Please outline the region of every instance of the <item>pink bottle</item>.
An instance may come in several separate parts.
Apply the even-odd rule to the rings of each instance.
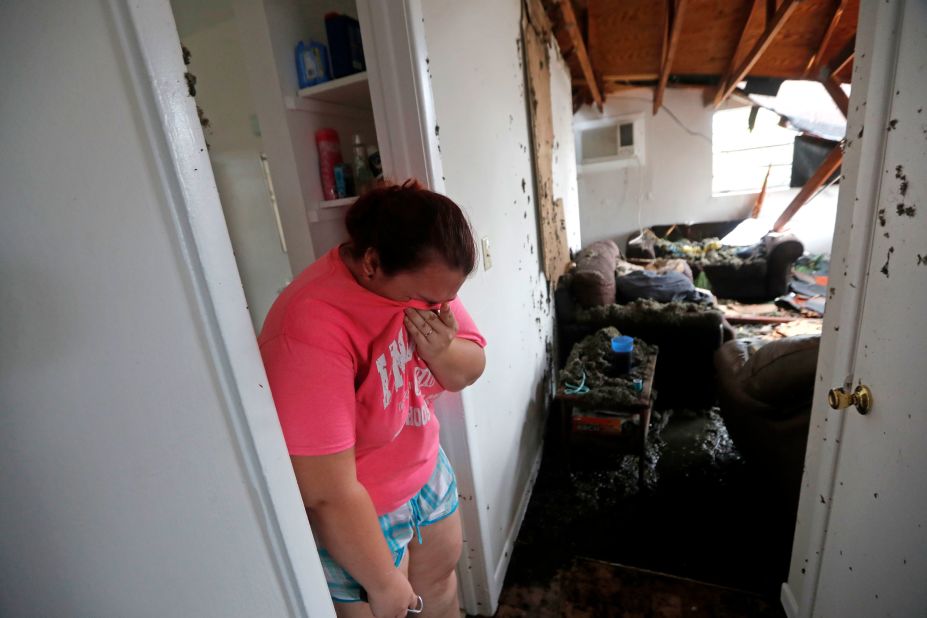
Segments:
[[[334,169],[336,165],[343,163],[338,133],[334,129],[324,128],[316,131],[315,137],[319,158],[319,163],[323,200],[335,200],[337,196]]]

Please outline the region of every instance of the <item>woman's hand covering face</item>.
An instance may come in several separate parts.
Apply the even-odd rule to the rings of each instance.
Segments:
[[[447,302],[444,302],[438,311],[422,310],[409,308],[405,309],[405,317],[404,321],[407,331],[412,337],[421,358],[428,364],[447,350],[458,333],[458,324]]]

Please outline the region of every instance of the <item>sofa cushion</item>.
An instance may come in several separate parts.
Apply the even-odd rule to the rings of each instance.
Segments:
[[[616,278],[616,292],[618,301],[624,303],[643,298],[649,298],[660,302],[685,301],[699,302],[702,298],[696,290],[691,279],[687,278],[683,273],[672,271],[662,273],[646,270],[639,270]]]
[[[819,335],[790,337],[770,342],[754,353],[741,369],[738,376],[748,394],[758,400],[778,406],[784,409],[794,408],[793,404],[810,401],[813,394],[814,382],[820,339]]]
[[[630,261],[619,259],[616,264],[616,276],[624,276],[630,273],[640,271],[649,271],[659,273],[676,272],[681,273],[687,277],[690,281],[694,281],[693,274],[691,268],[685,260],[669,258],[658,258],[654,259],[637,259]]]
[[[576,257],[576,266],[573,271],[572,284],[572,291],[578,303],[585,308],[610,304],[615,302],[615,266],[620,254],[618,246],[610,240],[596,242],[581,250]]]

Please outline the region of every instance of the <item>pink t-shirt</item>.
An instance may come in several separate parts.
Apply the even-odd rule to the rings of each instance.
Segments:
[[[377,295],[360,286],[342,261],[336,247],[302,272],[282,293],[271,308],[258,340],[289,454],[296,456],[333,454],[355,446],[357,478],[369,493],[379,516],[396,509],[416,494],[428,480],[437,461],[439,425],[431,403],[444,390],[418,355],[403,323],[405,307],[434,308],[420,301],[398,302]],[[449,303],[459,325],[458,336],[485,347],[485,341],[458,298]]]

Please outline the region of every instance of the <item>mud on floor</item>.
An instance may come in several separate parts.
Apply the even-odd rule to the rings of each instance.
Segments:
[[[567,460],[565,454],[550,443],[515,549],[505,586],[550,586],[578,558],[589,558],[628,565],[767,594],[777,594],[783,564],[787,565],[788,553],[782,558],[782,539],[769,532],[773,529],[763,490],[736,449],[716,409],[654,411],[647,450],[646,486],[642,492],[638,486],[636,454],[594,457],[595,466]]]

